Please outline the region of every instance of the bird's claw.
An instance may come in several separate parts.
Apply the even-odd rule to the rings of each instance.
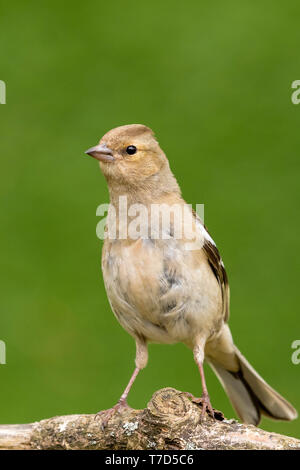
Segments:
[[[119,400],[119,402],[111,408],[107,410],[103,410],[95,414],[95,420],[99,418],[101,419],[101,427],[103,431],[106,427],[109,421],[114,415],[117,412],[130,408],[126,400]]]
[[[202,422],[206,420],[207,414],[213,418],[214,419],[215,418],[215,414],[213,408],[211,404],[210,399],[208,394],[203,394],[201,398],[198,400],[200,400],[199,403],[201,403],[202,407],[201,416],[200,421]]]
[[[205,420],[207,416],[208,415],[214,419],[216,419],[222,421],[224,418],[223,414],[217,410],[214,410],[211,404],[210,399],[208,394],[204,394],[199,398],[188,392],[184,392],[184,395],[188,398],[194,403],[201,406],[202,410],[201,411],[201,416],[200,420],[201,422],[205,421]]]

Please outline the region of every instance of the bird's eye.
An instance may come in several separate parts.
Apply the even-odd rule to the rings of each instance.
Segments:
[[[126,150],[127,154],[132,155],[136,153],[137,152],[137,148],[133,145],[131,145],[127,147]]]

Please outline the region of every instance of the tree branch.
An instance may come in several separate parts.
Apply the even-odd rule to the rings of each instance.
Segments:
[[[264,431],[251,425],[241,424],[234,420],[225,420],[221,412],[217,413],[217,420],[213,420],[208,416],[204,422],[200,423],[201,406],[191,401],[186,394],[171,388],[166,388],[156,392],[144,410],[125,409],[121,414],[116,413],[111,419],[104,431],[101,427],[101,419],[95,419],[95,415],[72,415],[55,417],[31,424],[17,425],[0,425],[0,449],[56,449],[73,450],[77,449],[142,450],[184,450],[207,449],[215,450],[236,449],[270,449],[274,450],[291,449],[300,449],[300,441],[290,437]]]

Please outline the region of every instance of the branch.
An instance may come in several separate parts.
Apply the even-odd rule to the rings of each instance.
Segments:
[[[290,437],[264,431],[251,425],[240,424],[236,421],[224,419],[222,413],[218,412],[216,421],[209,417],[202,423],[200,422],[201,406],[191,401],[186,394],[171,388],[166,388],[155,392],[146,409],[142,410],[125,409],[121,414],[117,413],[111,418],[105,430],[101,430],[101,419],[94,419],[96,415],[72,415],[55,417],[31,424],[19,425],[0,425],[0,449],[56,449],[73,450],[77,449],[142,450],[185,450],[208,449],[212,450],[239,449],[269,449],[273,450],[294,449],[300,449],[300,441]]]

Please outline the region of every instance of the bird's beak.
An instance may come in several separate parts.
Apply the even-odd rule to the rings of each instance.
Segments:
[[[98,145],[93,147],[87,150],[85,153],[95,158],[100,161],[105,162],[111,162],[115,160],[114,156],[113,155],[113,151],[104,144]]]

